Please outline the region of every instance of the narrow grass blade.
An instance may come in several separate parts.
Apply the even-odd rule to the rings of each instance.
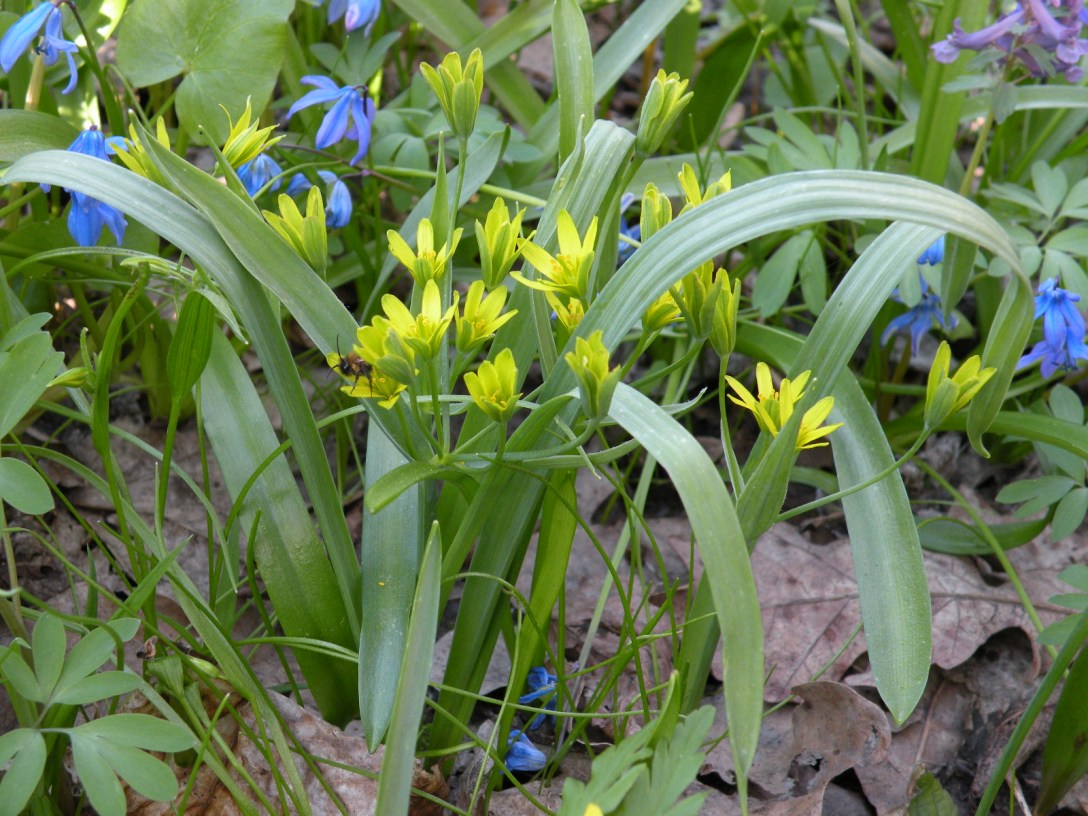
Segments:
[[[400,674],[403,679],[396,691],[390,727],[390,735],[383,761],[375,813],[390,814],[408,813],[411,787],[419,728],[427,690],[428,672],[422,668],[431,666],[439,612],[442,559],[441,537],[436,523],[428,537],[411,610],[411,616]]]
[[[621,383],[614,394],[610,415],[644,446],[668,473],[688,515],[704,565],[722,635],[725,698],[739,794],[746,796],[746,777],[755,752],[762,717],[764,664],[762,624],[755,584],[744,536],[730,497],[715,466],[699,443],[660,407],[639,392]]]
[[[556,90],[560,113],[559,120],[559,163],[563,162],[572,152],[594,119],[593,57],[585,18],[576,0],[556,0],[553,15],[553,47]]]
[[[1083,651],[1071,668],[1059,697],[1044,750],[1041,782],[1039,796],[1035,806],[1037,813],[1048,813],[1057,808],[1061,800],[1077,781],[1088,773],[1088,654]]]
[[[260,512],[255,556],[265,585],[287,636],[326,640],[350,648],[355,643],[326,553],[317,537],[287,460],[281,455],[266,466],[245,497],[240,520],[248,531]],[[201,394],[205,425],[230,495],[237,501],[246,483],[280,443],[268,423],[238,419],[263,415],[264,408],[244,368],[225,337],[216,332]],[[343,722],[355,715],[356,678],[351,666],[330,662],[303,649],[295,652],[304,676],[325,717],[334,722]]]

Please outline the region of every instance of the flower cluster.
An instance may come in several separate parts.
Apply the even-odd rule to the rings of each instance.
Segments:
[[[1059,370],[1072,370],[1078,367],[1077,360],[1088,360],[1088,348],[1085,344],[1086,323],[1075,304],[1081,296],[1059,287],[1057,278],[1051,278],[1041,284],[1035,299],[1035,318],[1043,317],[1043,339],[1019,360],[1017,368],[1024,368],[1041,361],[1041,374],[1047,379]]]
[[[1027,0],[993,24],[975,32],[964,32],[957,18],[952,35],[932,46],[935,59],[942,63],[951,63],[965,50],[981,51],[988,48],[994,48],[1004,52],[1003,62],[1015,57],[1033,76],[1041,78],[1061,72],[1070,83],[1078,83],[1083,76],[1080,60],[1088,53],[1088,41],[1080,37],[1082,28],[1088,21],[1088,16],[1082,0],[1050,0],[1057,13],[1056,17],[1042,0]]]
[[[44,65],[50,66],[57,62],[62,51],[67,58],[69,70],[69,82],[61,93],[67,94],[74,89],[78,77],[73,54],[79,50],[76,44],[63,38],[62,15],[59,7],[50,2],[43,2],[18,20],[9,28],[0,41],[0,66],[5,72],[9,72],[21,54],[26,51],[44,24],[45,32],[40,44],[35,47],[35,52],[41,55]]]
[[[946,317],[939,296],[930,290],[923,276],[920,283],[922,295],[919,302],[905,312],[890,321],[881,336],[881,345],[885,345],[895,333],[908,328],[911,336],[911,353],[917,356],[922,337],[935,326],[947,331],[956,327],[957,321],[953,314]],[[893,295],[893,300],[899,301],[898,290]]]

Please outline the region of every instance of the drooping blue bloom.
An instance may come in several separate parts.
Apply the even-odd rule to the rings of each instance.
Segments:
[[[332,228],[340,228],[345,226],[349,223],[354,205],[347,186],[336,173],[325,170],[319,170],[318,174],[326,184],[326,204],[325,208],[326,220],[326,226]],[[310,188],[312,184],[308,178],[302,173],[297,173],[292,178],[287,189],[287,194],[292,195]]]
[[[371,124],[376,114],[374,102],[369,97],[365,87],[338,86],[329,78],[317,75],[309,75],[301,78],[301,83],[316,87],[292,105],[288,112],[288,119],[303,108],[328,102],[334,102],[333,106],[326,114],[314,139],[317,149],[324,149],[338,142],[345,137],[357,140],[358,150],[351,163],[356,163],[366,155],[371,137]],[[349,113],[352,123],[348,125]]]
[[[922,255],[918,257],[917,264],[922,265],[932,265],[934,266],[943,262],[945,251],[945,237],[943,234],[939,239],[931,244]]]
[[[641,229],[640,224],[636,222],[633,226],[629,224],[624,214],[635,198],[633,194],[627,193],[622,196],[620,204],[621,210],[619,231],[621,236],[618,248],[617,263],[619,265],[625,262],[636,250],[637,246],[623,240],[624,236],[635,241],[641,241]]]
[[[329,24],[342,17],[344,18],[346,31],[350,32],[364,26],[364,35],[368,35],[381,9],[380,0],[329,0],[327,20]]]
[[[1085,344],[1085,321],[1079,310],[1074,304],[1080,300],[1080,296],[1058,286],[1056,277],[1041,283],[1035,301],[1035,318],[1043,317],[1043,339],[1018,361],[1017,370],[1041,361],[1041,372],[1044,378],[1049,378],[1058,370],[1073,370],[1078,367],[1077,360],[1088,360],[1088,348]]]
[[[547,756],[536,747],[526,735],[519,730],[515,729],[510,732],[505,762],[508,769],[517,772],[533,773],[542,769],[547,763]]]
[[[1081,29],[1088,21],[1083,0],[1050,0],[1050,4],[1058,11],[1058,17],[1054,16],[1042,0],[1027,0],[992,25],[975,32],[964,32],[957,19],[954,23],[954,29],[947,39],[931,46],[937,62],[952,63],[962,50],[982,51],[987,48],[995,48],[1005,53],[1004,61],[1014,57],[1022,63],[1032,75],[1040,78],[1062,72],[1070,83],[1078,83],[1084,74],[1079,64],[1083,56],[1088,53],[1088,41],[1080,38]]]
[[[255,158],[239,166],[237,170],[238,177],[251,197],[255,195],[271,181],[270,191],[274,191],[279,189],[281,182],[278,177],[283,171],[279,164],[267,154],[262,153]]]
[[[68,219],[68,229],[74,240],[81,246],[93,246],[97,244],[104,226],[108,226],[118,245],[122,243],[127,224],[126,220],[121,212],[115,208],[77,190],[65,188],[72,198]],[[95,128],[90,128],[79,135],[68,149],[70,152],[80,153],[108,161],[103,133]]]
[[[73,54],[78,51],[78,46],[64,38],[62,27],[62,17],[60,9],[49,2],[44,2],[12,24],[0,41],[0,68],[8,73],[20,55],[25,52],[44,24],[45,32],[42,41],[34,50],[42,55],[44,64],[48,66],[56,63],[61,52],[66,54],[71,78],[62,93],[67,94],[74,88],[77,80],[77,73]]]
[[[881,336],[881,345],[885,345],[896,332],[909,328],[911,336],[911,349],[913,355],[917,355],[921,339],[927,331],[936,326],[946,331],[955,328],[957,322],[954,316],[945,317],[938,294],[930,291],[926,280],[921,277],[921,288],[922,296],[918,303],[903,314],[891,320]],[[898,292],[892,294],[894,300],[899,301]]]
[[[543,666],[531,668],[526,679],[527,693],[519,697],[519,703],[525,704],[546,698],[548,698],[544,708],[550,711],[556,711],[556,687],[557,679],[556,675],[551,673]],[[546,715],[542,713],[535,716],[528,726],[526,730],[535,730],[544,722],[547,717],[554,719],[554,715]]]

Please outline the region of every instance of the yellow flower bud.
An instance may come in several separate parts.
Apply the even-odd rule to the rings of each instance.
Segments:
[[[460,138],[467,139],[473,131],[482,93],[484,74],[482,52],[477,48],[472,51],[463,67],[460,54],[453,52],[446,55],[437,69],[426,63],[420,65],[423,75],[437,97],[452,131]]]
[[[609,352],[603,342],[603,332],[597,330],[587,339],[579,337],[575,341],[575,350],[566,354],[565,359],[579,380],[582,406],[586,416],[592,419],[601,419],[607,414],[613,394],[621,374],[619,366],[609,369]]]
[[[319,275],[324,273],[327,261],[327,234],[322,194],[318,186],[312,186],[309,191],[306,206],[306,215],[303,216],[297,205],[289,195],[281,194],[278,199],[279,214],[268,211],[262,211],[265,219]]]
[[[468,372],[464,377],[466,387],[475,404],[491,419],[498,423],[506,423],[517,410],[517,401],[522,394],[516,392],[517,370],[511,350],[505,347],[497,356],[494,361],[484,361],[476,372]]]
[[[636,150],[640,155],[647,156],[656,152],[664,141],[678,118],[692,98],[693,93],[687,92],[688,80],[681,80],[678,74],[674,72],[667,75],[660,69],[653,81],[652,81],[641,111],[636,139]]]
[[[927,388],[924,418],[925,426],[928,430],[936,429],[942,422],[965,407],[996,372],[996,368],[990,367],[981,370],[981,358],[977,355],[968,358],[954,375],[949,377],[951,352],[947,341],[942,341],[939,347],[927,381]]]

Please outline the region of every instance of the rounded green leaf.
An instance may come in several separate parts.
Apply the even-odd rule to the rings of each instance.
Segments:
[[[126,801],[121,785],[109,764],[99,752],[103,749],[109,750],[113,746],[108,746],[102,741],[91,736],[81,736],[82,727],[70,732],[75,769],[91,804],[97,812],[103,816],[122,816],[126,811]]]
[[[0,459],[0,499],[11,505],[21,512],[30,515],[39,515],[51,511],[54,506],[53,498],[45,479],[27,463],[9,457]]]
[[[104,752],[104,756],[110,767],[136,791],[148,799],[156,801],[171,801],[176,798],[178,791],[178,781],[170,767],[160,760],[139,749],[113,743],[108,746],[108,752]]]
[[[179,120],[194,135],[200,125],[221,145],[229,130],[221,105],[236,116],[245,108],[247,98],[252,98],[255,113],[262,111],[270,96],[283,61],[286,39],[286,22],[295,5],[294,0],[268,0],[258,3],[236,0],[162,0],[152,3],[137,3],[128,11],[118,32],[117,62],[121,71],[135,87],[144,87],[183,75],[176,92],[176,104]]]

